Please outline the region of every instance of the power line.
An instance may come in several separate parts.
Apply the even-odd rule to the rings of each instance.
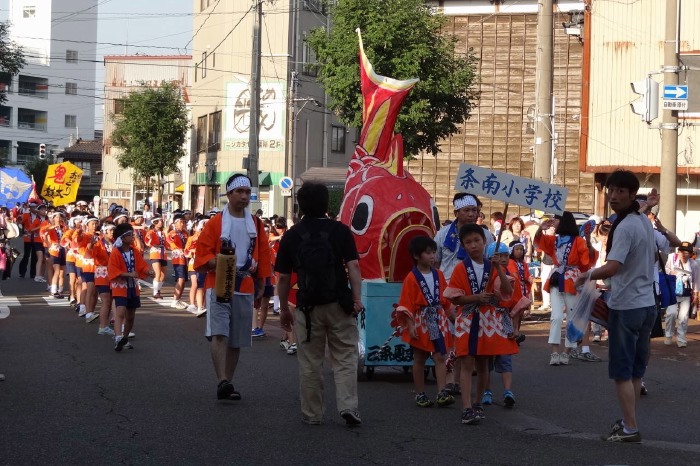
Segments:
[[[214,6],[202,23],[195,33],[194,33],[192,37],[187,43],[184,47],[184,49],[187,49],[188,45],[193,41],[204,26],[212,15],[219,4],[221,0],[217,0],[216,4]]]

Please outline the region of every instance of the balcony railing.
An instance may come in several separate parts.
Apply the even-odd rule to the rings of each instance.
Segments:
[[[48,85],[39,85],[33,86],[20,83],[18,93],[21,95],[30,96],[47,99],[48,97]]]
[[[47,129],[47,124],[45,123],[23,122],[19,121],[17,125],[18,129],[26,129],[40,131],[46,131]]]

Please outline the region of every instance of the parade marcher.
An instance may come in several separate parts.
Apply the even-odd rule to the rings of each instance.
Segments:
[[[194,268],[196,253],[196,246],[201,232],[208,220],[207,218],[201,218],[196,225],[193,234],[188,237],[185,249],[185,255],[188,260],[188,271],[190,278],[190,304],[187,310],[199,317],[203,316],[207,311],[205,305],[205,282],[206,274],[197,272]]]
[[[357,386],[358,343],[359,335],[355,317],[363,310],[360,293],[361,279],[358,254],[351,231],[346,225],[326,217],[329,195],[327,187],[322,184],[306,182],[297,191],[297,200],[304,217],[285,233],[281,240],[276,262],[275,269],[279,274],[278,291],[280,302],[280,322],[283,330],[290,333],[294,324],[299,341],[297,353],[300,377],[302,422],[313,425],[321,424],[324,412],[322,370],[327,341],[333,364],[337,408],[341,416],[349,426],[362,424],[358,409]],[[310,243],[323,240],[324,257],[333,258],[332,265],[329,259],[313,271],[305,253],[309,248]],[[292,272],[298,273],[297,307],[294,315],[290,312],[289,299]]]
[[[23,256],[19,266],[19,276],[24,279],[28,266],[30,270],[30,277],[35,280],[36,276],[37,250],[41,244],[41,240],[39,236],[39,232],[41,225],[41,219],[37,213],[38,203],[32,202],[24,209],[21,215],[21,222],[23,229],[23,239],[24,247]]]
[[[145,243],[147,248],[149,248],[149,258],[154,272],[153,287],[153,299],[163,299],[160,292],[165,280],[165,270],[167,266],[166,245],[166,236],[164,232],[164,220],[159,216],[152,218],[151,229],[145,234]]]
[[[141,306],[137,282],[138,278],[143,279],[154,274],[150,269],[140,253],[133,248],[134,239],[133,228],[129,223],[122,223],[115,228],[115,241],[108,265],[108,275],[112,296],[115,302],[115,351],[120,352],[127,344],[130,350],[134,348],[129,343],[129,335],[134,323],[136,309]]]
[[[44,261],[45,263],[45,250],[46,246],[44,237],[42,235],[42,229],[44,230],[50,225],[47,218],[47,212],[48,206],[42,204],[37,207],[37,215],[39,219],[39,228],[34,237],[35,242],[34,247],[36,255],[36,274],[34,278],[34,282],[46,283]]]
[[[665,345],[671,345],[674,334],[676,335],[678,348],[684,348],[688,345],[686,336],[688,327],[688,322],[692,306],[695,304],[700,286],[700,267],[691,257],[693,246],[690,242],[682,242],[676,254],[669,254],[666,266],[666,274],[676,275],[676,288],[677,304],[672,305],[667,308],[665,318]]]
[[[581,273],[586,272],[592,264],[591,259],[591,252],[585,240],[579,236],[579,230],[571,213],[566,211],[557,219],[544,221],[540,226],[535,235],[534,242],[535,246],[554,259],[554,271],[547,280],[542,289],[550,293],[551,299],[551,306],[550,329],[548,342],[552,350],[549,363],[551,366],[568,365],[571,350],[577,348],[577,343],[565,339],[565,350],[560,353],[562,326],[565,312],[568,316],[575,304],[577,297],[577,291],[575,287],[575,281]],[[551,227],[555,225],[555,236],[543,235],[543,231]]]
[[[79,241],[79,252],[82,258],[81,265],[81,272],[82,288],[84,292],[86,311],[85,318],[88,324],[99,318],[99,312],[96,312],[97,298],[98,298],[95,283],[95,261],[93,251],[95,244],[99,242],[100,238],[98,229],[99,221],[96,217],[88,217],[85,222],[86,226],[86,230]]]
[[[435,371],[438,391],[436,399],[437,406],[446,406],[454,403],[455,399],[449,390],[445,389],[446,381],[446,359],[448,351],[452,348],[452,333],[449,327],[449,312],[453,306],[443,295],[447,284],[441,270],[433,269],[437,245],[432,239],[424,236],[417,236],[410,241],[409,250],[415,265],[403,281],[397,312],[400,313],[403,331],[402,340],[410,345],[413,353],[412,373],[416,395],[415,402],[419,407],[430,407],[434,402],[425,394],[425,363],[428,357],[432,358],[435,364]]]
[[[462,307],[455,320],[455,353],[461,366],[460,379],[463,409],[461,420],[462,424],[475,424],[485,418],[482,404],[473,402],[471,386],[472,372],[476,368],[478,375],[477,393],[479,397],[486,390],[488,382],[488,357],[493,356],[518,353],[517,342],[508,336],[512,330],[504,327],[503,311],[498,309],[493,303],[511,299],[513,292],[511,282],[506,275],[506,270],[495,256],[496,244],[485,246],[486,232],[478,225],[467,224],[461,227],[459,234],[460,242],[468,256],[456,266],[444,295],[454,304]],[[489,247],[494,257],[490,262],[485,259]]]
[[[182,293],[183,293],[187,276],[187,259],[185,256],[185,248],[187,244],[188,235],[186,231],[186,223],[183,214],[176,214],[173,218],[172,230],[169,231],[166,237],[166,241],[168,248],[171,252],[171,260],[176,281],[173,300],[170,306],[177,309],[186,309],[187,305],[181,301]]]
[[[101,227],[102,235],[98,242],[94,246],[93,251],[93,255],[95,263],[95,285],[97,293],[101,301],[101,306],[99,312],[99,318],[98,335],[104,335],[115,336],[114,331],[108,326],[112,305],[112,297],[108,269],[109,263],[109,259],[113,249],[114,235],[116,226],[110,223],[106,223]]]
[[[65,229],[61,212],[56,211],[51,214],[52,226],[47,232],[47,236],[50,242],[49,253],[52,258],[52,266],[53,270],[51,284],[51,293],[54,298],[63,299],[63,294],[64,280],[66,261],[66,252],[65,248],[61,243]]]
[[[135,247],[142,252],[146,250],[145,241],[145,237],[147,230],[147,228],[144,223],[144,218],[142,212],[138,211],[135,211],[132,216],[131,224],[134,229],[135,241]]]
[[[253,316],[254,291],[258,285],[258,294],[262,294],[264,279],[271,274],[269,244],[262,222],[251,214],[248,209],[251,193],[251,181],[246,175],[234,174],[227,180],[225,187],[228,204],[223,210],[208,221],[201,232],[196,247],[194,268],[199,272],[207,274],[205,282],[206,292],[207,323],[205,336],[211,341],[211,355],[218,382],[217,391],[217,399],[227,401],[241,400],[241,396],[232,383],[239,358],[241,348],[252,346],[251,332]],[[222,250],[222,243],[235,248],[237,267],[235,289],[228,303],[218,303],[214,288],[216,277],[217,254]]]
[[[589,271],[578,279],[577,284],[582,284],[589,280],[598,280],[610,278],[610,291],[608,299],[609,362],[608,367],[609,377],[614,380],[616,393],[624,417],[612,423],[609,433],[601,437],[604,441],[641,443],[636,416],[637,401],[641,390],[642,378],[645,372],[650,348],[650,335],[657,313],[654,291],[654,267],[656,251],[653,229],[649,221],[638,212],[639,206],[634,198],[639,188],[639,179],[630,171],[617,170],[610,175],[606,181],[607,197],[611,208],[615,211],[616,217],[608,236],[606,262],[602,267]]]
[[[69,280],[68,286],[69,290],[69,304],[72,306],[78,306],[79,294],[76,263],[76,249],[74,246],[73,238],[76,236],[82,222],[82,217],[78,211],[73,211],[68,222],[68,228],[64,233],[61,240],[61,244],[66,251],[66,270]]]
[[[154,218],[154,214],[151,210],[151,209],[150,205],[146,203],[143,207],[143,215],[144,223],[147,228],[151,226],[153,218]]]
[[[483,215],[481,211],[482,203],[476,196],[466,193],[458,193],[453,196],[454,220],[446,226],[442,227],[437,233],[434,238],[437,245],[436,263],[435,267],[442,271],[448,284],[455,266],[467,256],[459,240],[459,231],[463,225],[476,223]],[[447,388],[454,395],[460,395],[460,364],[455,364],[453,370],[448,376]],[[493,236],[484,228],[486,245],[494,242]]]

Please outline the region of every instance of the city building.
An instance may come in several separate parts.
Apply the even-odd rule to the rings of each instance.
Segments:
[[[112,145],[111,135],[114,130],[114,119],[119,118],[123,111],[125,98],[132,92],[137,92],[147,87],[158,87],[164,82],[177,84],[182,90],[182,96],[187,105],[189,88],[192,56],[188,55],[156,56],[138,55],[113,55],[104,57],[105,76],[104,81],[104,125],[103,129],[104,145],[102,154],[103,180],[100,194],[103,211],[112,203],[123,206],[131,211],[140,209],[144,202],[152,203],[156,199],[160,199],[161,203],[159,207],[166,211],[183,206],[184,185],[188,174],[188,155],[183,158],[179,173],[174,174],[163,180],[135,180],[131,169],[120,169],[118,162],[119,148]],[[145,199],[148,191],[150,199]],[[189,148],[189,143],[186,147],[186,153]]]
[[[6,90],[8,99],[0,108],[0,156],[7,165],[23,165],[33,158],[38,157],[41,144],[45,144],[48,154],[55,153],[74,142],[83,135],[92,137],[95,125],[95,69],[97,26],[96,16],[88,11],[97,7],[98,0],[74,0],[70,2],[58,2],[50,0],[9,0],[10,39],[23,47],[26,64],[18,75],[12,76],[7,73],[0,73],[0,88]],[[80,28],[75,27],[76,20],[80,22]]]
[[[407,163],[409,171],[432,195],[442,220],[453,218],[452,198],[456,191],[454,187],[459,165],[465,163],[486,167],[527,178],[534,177],[534,150],[535,138],[533,127],[536,110],[537,1],[444,0],[431,2],[448,17],[446,31],[457,37],[457,53],[465,54],[471,51],[478,60],[476,64],[478,104],[460,131],[444,141],[437,156],[422,154]],[[569,30],[563,25],[580,16],[586,6],[582,0],[561,0],[554,2],[553,94],[554,98],[553,121],[552,182],[569,188],[566,210],[592,213],[594,194],[593,174],[579,171],[581,136],[584,48],[580,29]],[[483,198],[485,214],[503,210],[503,202]],[[509,214],[530,214],[528,208],[509,205]]]
[[[259,200],[253,204],[262,209],[265,215],[290,215],[293,209],[293,190],[282,190],[277,182],[287,175],[298,186],[304,173],[311,168],[332,169],[347,167],[356,139],[356,130],[344,127],[326,108],[327,98],[316,80],[315,56],[304,40],[305,34],[314,28],[330,26],[322,0],[288,0],[271,2],[266,0],[260,3],[264,13],[261,26],[261,107],[259,145]],[[192,153],[189,166],[192,208],[200,212],[223,203],[221,186],[232,173],[245,173],[244,159],[248,157],[248,144],[250,121],[250,87],[253,21],[256,13],[251,8],[256,2],[194,0],[193,48],[194,76],[191,92],[193,132]]]

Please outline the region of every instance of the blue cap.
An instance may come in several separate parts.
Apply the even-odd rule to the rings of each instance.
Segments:
[[[494,254],[509,254],[510,252],[508,246],[503,243],[495,243],[495,242],[486,246],[485,253],[486,259],[491,259]]]

